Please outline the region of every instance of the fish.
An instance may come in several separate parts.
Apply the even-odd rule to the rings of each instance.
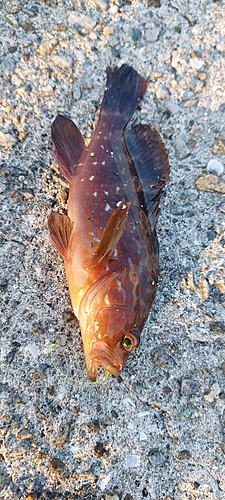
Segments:
[[[78,320],[82,337],[87,373],[91,383],[96,381],[99,366],[114,376],[119,376],[129,356],[139,345],[140,337],[156,295],[159,266],[159,253],[156,227],[159,211],[160,195],[168,180],[170,170],[166,148],[157,131],[147,124],[127,125],[143,98],[147,88],[147,80],[129,65],[124,64],[120,67],[106,68],[107,82],[96,127],[92,139],[87,147],[81,133],[72,120],[59,114],[53,122],[51,130],[54,147],[54,155],[62,174],[68,180],[70,187],[67,208],[67,215],[56,212],[51,213],[48,220],[51,241],[63,258],[74,313]]]

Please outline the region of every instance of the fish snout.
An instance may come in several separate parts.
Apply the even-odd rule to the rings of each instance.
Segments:
[[[101,366],[115,376],[119,376],[120,372],[123,367],[123,363],[120,362],[117,358],[113,350],[110,348],[108,346],[105,342],[101,341],[97,342],[96,342],[94,346],[91,350],[89,354],[89,358],[91,359],[95,366]]]

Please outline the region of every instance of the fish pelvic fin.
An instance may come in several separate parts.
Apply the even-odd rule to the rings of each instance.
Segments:
[[[137,125],[137,126],[125,133],[125,142],[129,153],[138,176],[141,182],[141,191],[139,194],[139,198],[144,200],[151,226],[153,232],[158,218],[160,195],[163,188],[166,184],[169,178],[170,169],[167,152],[163,142],[160,138],[158,132],[147,125]]]
[[[123,129],[134,113],[143,97],[147,87],[147,81],[132,68],[128,65],[124,64],[119,69],[118,67],[112,68],[107,68],[107,82],[106,84],[107,88],[104,95],[101,110],[101,115],[107,115],[107,119],[111,113],[113,126]]]
[[[52,212],[49,217],[48,221],[48,225],[50,233],[50,237],[51,241],[55,247],[62,256],[67,263],[70,259],[70,254],[69,250],[71,234],[73,229],[73,222],[65,215],[60,214],[56,212]]]
[[[54,121],[51,128],[52,140],[54,144],[55,148],[54,155],[64,177],[70,182],[75,173],[77,165],[78,164],[83,152],[86,148],[84,140],[79,130],[73,122],[73,121],[59,114]]]
[[[124,200],[122,200],[119,206],[111,215],[109,219],[104,232],[101,240],[94,254],[91,258],[86,265],[86,269],[88,270],[97,267],[103,270],[108,260],[112,255],[121,236],[123,232],[131,202],[128,202],[126,206]]]

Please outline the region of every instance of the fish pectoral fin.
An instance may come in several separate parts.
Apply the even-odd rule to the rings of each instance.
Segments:
[[[125,140],[128,151],[131,157],[142,186],[143,192],[141,193],[145,201],[152,229],[153,231],[157,221],[159,210],[159,204],[160,194],[162,189],[168,181],[170,170],[167,153],[166,149],[157,131],[147,125],[138,125],[136,126],[125,134]]]
[[[66,179],[70,182],[75,173],[76,168],[78,164],[82,154],[86,148],[84,140],[79,130],[73,122],[69,119],[59,114],[54,121],[51,128],[52,136],[52,140],[55,146],[55,150],[54,155],[60,167],[62,173]]]
[[[104,232],[101,240],[94,254],[91,258],[86,265],[86,270],[96,267],[104,268],[108,260],[112,255],[121,236],[123,232],[131,202],[127,203],[127,205],[124,205],[124,200],[122,200],[119,206],[111,215],[109,219]]]
[[[48,221],[48,225],[50,233],[50,238],[53,244],[58,251],[66,261],[69,261],[70,257],[69,247],[71,234],[73,229],[73,223],[68,216],[60,214],[56,212],[52,212],[49,217]]]

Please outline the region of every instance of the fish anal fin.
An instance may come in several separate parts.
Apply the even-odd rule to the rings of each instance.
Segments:
[[[52,140],[54,144],[55,148],[54,156],[60,167],[62,173],[66,179],[70,182],[72,178],[75,173],[76,167],[83,153],[86,148],[84,140],[79,130],[73,121],[59,114],[54,121],[51,128],[52,136]]]
[[[122,200],[119,206],[111,215],[109,219],[105,229],[101,240],[94,254],[85,266],[87,270],[97,267],[103,269],[109,259],[112,255],[123,232],[131,202],[127,203],[127,205],[124,205],[124,200]]]
[[[146,204],[151,225],[153,230],[157,221],[159,210],[159,201],[161,191],[168,181],[170,170],[166,148],[157,131],[153,129],[148,125],[137,125],[125,134],[125,142],[138,176],[141,182],[144,198]]]
[[[60,214],[56,212],[52,212],[49,217],[48,221],[48,225],[50,233],[50,238],[53,244],[60,254],[61,254],[65,261],[69,262],[70,258],[69,245],[70,247],[70,239],[73,228],[73,222],[65,215]]]

